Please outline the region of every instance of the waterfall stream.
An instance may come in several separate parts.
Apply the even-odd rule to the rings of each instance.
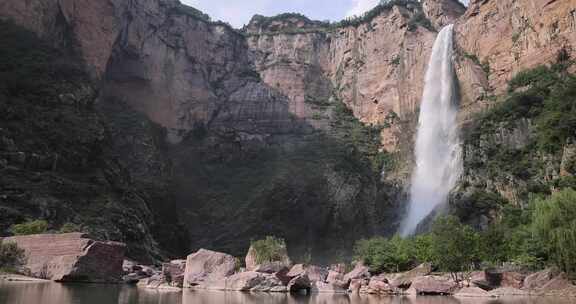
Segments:
[[[401,226],[400,235],[407,236],[414,233],[419,223],[432,213],[436,208],[446,203],[449,194],[456,184],[462,171],[461,149],[457,121],[458,106],[457,102],[456,81],[452,59],[453,51],[453,25],[448,25],[441,30],[434,44],[425,79],[425,86],[421,106],[415,150],[416,164],[412,177],[408,212]]]

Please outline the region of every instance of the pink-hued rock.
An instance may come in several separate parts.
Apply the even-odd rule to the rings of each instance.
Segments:
[[[311,281],[322,281],[320,282],[328,281],[327,279],[328,275],[328,271],[325,268],[313,265],[309,265],[306,269],[305,273]]]
[[[252,271],[248,271],[235,274],[231,276],[222,279],[206,287],[207,289],[216,290],[241,291],[249,291],[272,292],[272,291],[279,292],[286,291],[286,287],[273,275]]]
[[[27,259],[25,266],[33,277],[65,282],[117,282],[121,279],[125,248],[124,243],[95,241],[80,233],[68,233],[66,234],[46,234],[10,237],[4,238],[2,242],[14,242],[25,251]]]
[[[383,275],[379,275],[381,276],[372,277],[369,282],[367,286],[367,288],[361,289],[361,292],[370,294],[389,295],[394,294],[394,288],[389,284],[387,278]]]
[[[337,272],[332,270],[330,270],[327,275],[326,280],[328,282],[336,282],[345,281],[344,278],[345,275],[342,273]]]
[[[562,273],[556,268],[548,268],[546,269],[526,276],[522,289],[527,290],[536,290],[540,289],[550,282],[553,279]]]
[[[347,291],[348,290],[339,285],[320,281],[314,281],[312,282],[311,283],[311,292],[314,293],[346,293]]]
[[[233,256],[223,253],[202,249],[188,256],[186,263],[184,281],[184,287],[189,287],[201,285],[209,285],[211,282],[220,281],[226,277],[234,274],[236,267],[236,260]]]
[[[478,287],[465,287],[454,294],[455,297],[465,297],[463,298],[470,297],[490,297],[490,296],[489,292],[485,291],[485,290]]]
[[[424,263],[413,269],[409,271],[392,276],[389,280],[392,287],[397,288],[405,289],[409,288],[415,278],[423,276],[426,276],[430,274],[432,270],[431,264],[427,263]]]
[[[518,296],[526,296],[530,295],[529,292],[522,290],[514,288],[508,287],[503,287],[501,288],[495,289],[489,292],[489,295],[495,297],[499,297]]]
[[[176,287],[183,287],[184,277],[186,265],[186,260],[173,260],[168,263],[162,263],[162,274],[170,285]]]
[[[517,272],[503,272],[502,274],[502,278],[500,283],[500,287],[510,287],[519,289],[522,288],[525,277],[526,276],[522,274]]]
[[[307,267],[303,264],[297,264],[291,267],[290,270],[287,274],[287,276],[292,277],[292,278],[295,277],[299,276],[305,273],[307,269]]]
[[[347,281],[347,282],[353,279],[367,278],[370,277],[369,267],[365,266],[364,264],[360,262],[356,264],[354,269],[348,273],[344,275],[343,280],[343,281]]]
[[[254,271],[266,273],[273,273],[277,272],[286,267],[291,269],[292,263],[287,252],[286,247],[281,254],[282,258],[278,261],[268,262],[260,264],[257,261],[256,253],[253,247],[251,245],[245,258],[246,270],[250,271]]]
[[[307,290],[307,291],[311,290],[312,284],[312,283],[307,276],[308,275],[304,275],[293,278],[288,284],[287,286],[287,290],[291,292],[296,292],[302,290]]]
[[[411,288],[414,288],[418,294],[435,295],[446,295],[454,293],[459,286],[452,280],[445,277],[437,276],[424,276],[422,277],[417,277],[412,281]]]
[[[350,282],[348,289],[348,292],[353,293],[359,293],[363,286],[368,285],[368,280],[366,279],[352,279]]]
[[[541,291],[545,293],[549,292],[554,291],[562,290],[574,287],[574,285],[571,280],[567,278],[566,274],[562,273],[551,280],[541,287]]]

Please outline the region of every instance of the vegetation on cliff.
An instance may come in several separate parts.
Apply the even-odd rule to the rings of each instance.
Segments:
[[[3,243],[0,239],[0,272],[15,272],[16,268],[24,264],[26,260],[26,258],[24,250],[18,247],[16,243],[10,242]]]
[[[75,54],[73,43],[67,48],[57,48],[28,31],[11,23],[2,21],[0,25],[0,128],[0,235],[42,232],[47,229],[54,230],[66,223],[72,222],[82,226],[97,239],[121,241],[128,243],[128,254],[145,262],[161,257],[162,253],[154,237],[166,230],[155,225],[156,216],[169,211],[163,199],[161,212],[151,213],[155,206],[150,200],[158,187],[151,184],[144,186],[132,176],[121,158],[123,151],[114,147],[109,133],[110,125],[95,106],[97,95],[80,59]],[[120,132],[115,139],[123,138]],[[115,111],[114,115],[120,115],[121,111]],[[170,232],[174,236],[173,225]]]
[[[285,258],[287,250],[286,244],[283,239],[271,236],[267,236],[266,238],[259,240],[251,242],[251,246],[253,249],[257,264],[262,264],[272,262],[281,261]]]

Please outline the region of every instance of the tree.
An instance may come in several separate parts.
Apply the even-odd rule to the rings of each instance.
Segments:
[[[287,255],[287,248],[284,239],[278,238],[272,236],[268,236],[264,239],[251,242],[251,246],[254,251],[256,262],[260,264],[271,262],[282,261]]]
[[[537,199],[535,202],[535,207],[533,215],[533,230],[538,241],[552,260],[558,267],[567,272],[576,275],[576,191],[572,189],[565,189],[565,190],[555,193],[549,199]]]
[[[377,273],[386,272],[396,272],[406,270],[413,265],[414,258],[413,251],[413,247],[410,239],[403,239],[399,236],[395,236],[389,240],[383,237],[376,237],[369,239],[364,239],[357,242],[354,249],[356,259],[360,260],[369,267],[371,272]]]
[[[48,225],[48,223],[44,220],[35,220],[33,221],[29,221],[24,223],[12,225],[10,229],[11,232],[15,235],[22,235],[41,234],[46,232]]]
[[[13,271],[16,267],[23,265],[25,262],[25,254],[24,250],[19,248],[16,243],[11,242],[3,243],[0,239],[0,270],[5,271],[9,271],[9,272]]]
[[[434,263],[437,266],[443,271],[449,272],[454,280],[459,283],[469,276],[470,272],[474,269],[474,263],[478,261],[479,253],[479,235],[470,227],[462,224],[457,217],[450,216],[438,218],[434,223],[432,229],[432,252]]]

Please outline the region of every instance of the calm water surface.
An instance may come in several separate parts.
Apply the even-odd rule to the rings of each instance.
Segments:
[[[425,304],[566,304],[575,303],[567,300],[544,298],[499,300],[488,300],[468,299],[462,300],[446,297],[418,297],[412,298],[404,297],[390,298],[386,297],[339,295],[320,295],[304,296],[280,294],[254,294],[234,292],[201,292],[185,290],[181,293],[152,291],[123,286],[95,285],[66,285],[55,283],[0,283],[0,304],[270,304]]]

